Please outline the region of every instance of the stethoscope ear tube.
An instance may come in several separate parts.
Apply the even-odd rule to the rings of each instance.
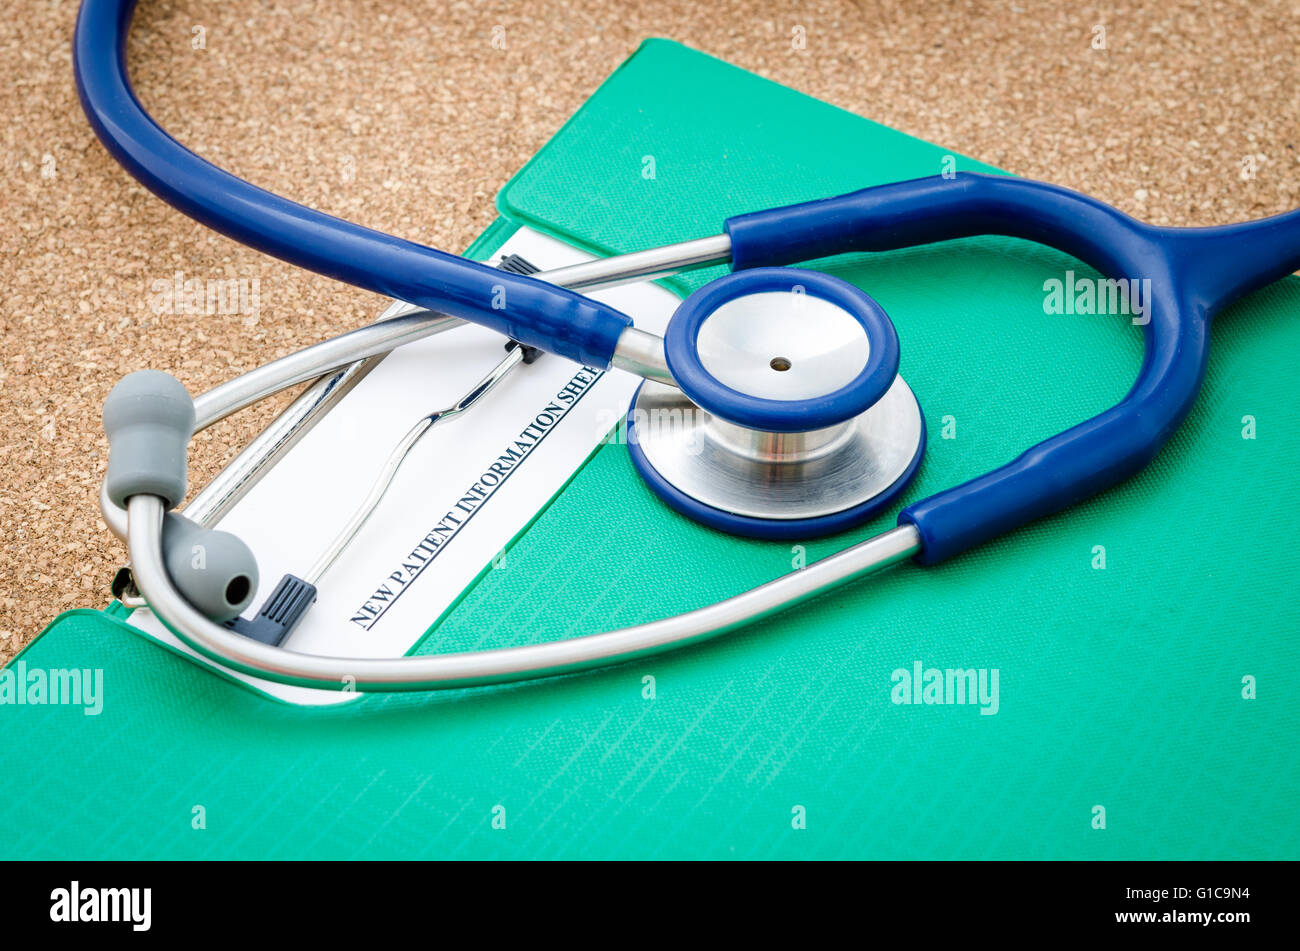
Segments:
[[[134,495],[128,502],[129,551],[137,584],[159,620],[198,653],[233,670],[284,684],[339,690],[386,691],[452,689],[546,677],[615,664],[669,650],[716,636],[785,610],[840,585],[906,559],[917,551],[917,532],[910,526],[900,526],[729,599],[682,614],[620,630],[534,645],[460,653],[360,659],[306,654],[268,645],[223,628],[203,616],[176,590],[165,568],[161,540],[165,506],[158,496]]]

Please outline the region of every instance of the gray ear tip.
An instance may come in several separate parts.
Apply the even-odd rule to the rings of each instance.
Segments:
[[[124,376],[112,389],[105,400],[103,415],[104,427],[110,431],[139,422],[171,424],[179,428],[192,430],[194,419],[193,400],[184,385],[172,375],[156,370],[140,370]]]
[[[103,423],[110,445],[110,454],[106,482],[109,496],[116,505],[123,506],[129,497],[136,494],[150,494],[162,497],[171,508],[184,498],[186,490],[186,451],[196,420],[194,402],[181,382],[168,374],[154,370],[144,370],[127,375],[115,385],[104,402]]]
[[[222,623],[237,616],[252,603],[258,586],[259,572],[255,557],[243,540],[228,532],[206,529],[176,513],[169,513],[165,519],[162,540],[168,573],[177,589],[195,608],[215,622]]]

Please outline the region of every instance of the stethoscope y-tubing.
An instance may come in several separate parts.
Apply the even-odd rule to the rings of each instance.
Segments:
[[[1300,211],[1235,226],[1183,229],[1152,227],[1085,195],[1045,183],[999,176],[956,174],[878,186],[842,196],[731,218],[727,223],[734,267],[757,267],[851,251],[883,252],[937,241],[992,234],[1021,238],[1064,250],[1112,279],[1150,280],[1143,366],[1131,390],[1118,405],[1034,446],[1004,466],[904,508],[898,521],[915,525],[923,542],[916,561],[932,565],[1036,519],[1051,515],[1123,481],[1146,465],[1186,416],[1198,392],[1207,362],[1210,317],[1237,297],[1300,269]]]

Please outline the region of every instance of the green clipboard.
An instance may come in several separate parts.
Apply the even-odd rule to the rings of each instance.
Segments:
[[[96,717],[75,706],[1,705],[0,795],[10,814],[5,857],[78,858],[530,857],[1295,858],[1298,850],[1300,612],[1295,597],[1300,408],[1291,372],[1300,344],[1300,280],[1292,278],[1258,292],[1218,319],[1205,389],[1186,423],[1149,470],[1117,490],[934,569],[905,565],[708,644],[607,670],[534,683],[441,694],[373,696],[333,709],[277,704],[138,637],[112,612],[72,611],[58,618],[19,658],[30,668],[103,668],[104,706]],[[669,41],[645,43],[501,192],[499,221],[468,253],[484,258],[520,223],[604,254],[714,234],[729,214],[980,164],[829,106]],[[1044,314],[1044,281],[1090,270],[1061,253],[1005,238],[980,238],[885,255],[840,257],[817,265],[866,288],[890,312],[902,340],[902,372],[919,396],[931,435],[925,463],[906,499],[917,499],[984,471],[1119,400],[1141,364],[1141,334],[1122,317]],[[803,546],[733,539],[685,521],[659,504],[634,473],[621,445],[601,447],[506,554],[506,569],[487,572],[431,627],[421,653],[544,641],[649,620],[725,597],[881,530],[892,518]],[[893,703],[893,671],[914,666],[998,670],[999,707]],[[714,268],[669,283],[683,293],[720,272]]]

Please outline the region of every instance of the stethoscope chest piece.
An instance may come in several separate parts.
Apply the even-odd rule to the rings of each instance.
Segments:
[[[875,516],[907,486],[919,465],[925,444],[924,422],[915,396],[898,374],[899,347],[896,332],[880,305],[859,289],[827,274],[793,268],[765,268],[734,272],[699,289],[680,305],[665,334],[665,356],[678,388],[647,380],[637,392],[627,418],[627,440],[633,464],[652,489],[675,510],[725,532],[765,538],[811,537],[843,530]]]

